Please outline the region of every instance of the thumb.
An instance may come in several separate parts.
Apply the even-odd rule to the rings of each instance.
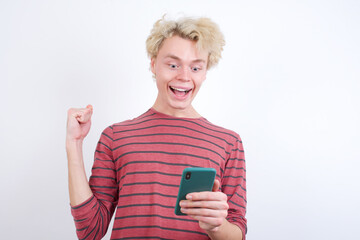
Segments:
[[[218,191],[220,187],[220,183],[219,180],[215,179],[212,191],[214,192]]]
[[[90,121],[93,111],[93,107],[90,105],[89,105],[85,108],[81,109],[78,111],[74,112],[74,116],[79,123],[86,123]]]
[[[85,107],[88,109],[93,110],[93,106],[90,104]]]

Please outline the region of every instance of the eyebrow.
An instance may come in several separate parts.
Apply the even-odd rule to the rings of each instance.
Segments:
[[[171,54],[169,54],[164,57],[166,58],[170,58],[181,61],[181,59],[175,55]],[[206,61],[202,59],[196,59],[191,62],[199,62],[206,63]]]

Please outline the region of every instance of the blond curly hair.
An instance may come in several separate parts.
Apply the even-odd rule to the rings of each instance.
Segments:
[[[200,17],[202,18],[196,18],[184,17],[177,20],[166,20],[165,16],[154,23],[152,31],[151,32],[146,41],[146,45],[147,53],[150,59],[155,58],[164,40],[173,36],[173,34],[189,40],[196,41],[196,45],[199,50],[205,50],[209,52],[207,70],[214,66],[219,62],[225,41],[223,35],[220,31],[218,25],[208,18]]]

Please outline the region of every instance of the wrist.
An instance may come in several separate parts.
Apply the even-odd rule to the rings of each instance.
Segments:
[[[74,139],[66,138],[66,148],[67,150],[78,149],[82,149],[83,139]]]
[[[206,231],[211,240],[224,239],[239,239],[239,235],[241,238],[241,230],[237,226],[227,221],[227,219],[224,219],[224,220],[220,226],[214,230],[208,230]]]
[[[223,228],[224,228],[227,223],[227,221],[228,220],[224,219],[221,224],[221,225],[218,226],[208,230],[206,230],[207,234],[210,236],[215,234],[215,235],[220,232],[221,232]]]
[[[69,165],[82,165],[83,163],[83,159],[82,148],[83,142],[82,140],[78,140],[66,139],[66,150],[68,162]]]

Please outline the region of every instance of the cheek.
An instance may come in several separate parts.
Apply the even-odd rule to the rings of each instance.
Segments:
[[[164,70],[162,70],[157,72],[156,79],[165,84],[165,83],[169,82],[175,78],[176,76],[176,72],[174,71]]]
[[[163,75],[159,76],[157,74],[156,79],[156,84],[158,89],[161,90],[165,90],[169,87],[168,86],[169,81],[166,79],[168,79],[167,77]]]
[[[166,88],[166,84],[161,78],[157,77],[156,79],[156,83],[158,90],[160,90],[164,89],[165,86]]]
[[[195,81],[196,86],[200,87],[205,80],[206,78],[206,73],[202,75],[197,77]]]

